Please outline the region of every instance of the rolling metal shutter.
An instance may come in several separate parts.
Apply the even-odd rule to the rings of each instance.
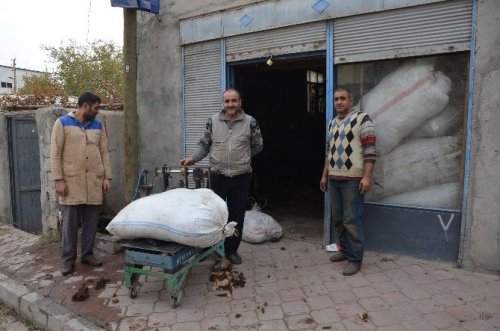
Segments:
[[[185,156],[191,155],[195,148],[204,131],[207,119],[212,115],[222,109],[221,84],[221,41],[217,40],[184,46],[184,123],[185,145]],[[208,158],[206,158],[198,165],[208,166]]]
[[[298,53],[322,50],[326,50],[326,25],[325,21],[305,24],[269,30],[226,38],[226,61],[231,62],[264,57],[271,55],[275,56],[278,55]]]
[[[333,38],[334,46],[334,60],[336,64],[340,63],[359,62],[382,59],[463,51],[469,50],[471,37],[472,2],[464,0],[455,0],[388,11],[349,17],[334,20]]]

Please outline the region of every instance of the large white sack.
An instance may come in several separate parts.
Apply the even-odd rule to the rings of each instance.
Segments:
[[[171,241],[181,244],[197,247],[209,247],[215,245],[226,237],[234,234],[236,222],[232,222],[226,226],[228,219],[228,212],[226,203],[210,189],[191,189],[179,188],[162,193],[152,195],[133,201],[118,213],[106,228],[107,231],[116,236],[124,238],[151,238],[160,240]]]
[[[450,135],[458,129],[459,129],[463,120],[463,110],[461,107],[459,108],[450,104],[436,116],[430,119],[425,122],[413,132],[409,136],[413,138],[424,137],[436,137]]]
[[[416,191],[404,193],[384,198],[380,202],[393,204],[397,204],[430,208],[434,208],[457,209],[460,204],[460,182],[453,182],[444,184],[427,187]]]
[[[242,240],[251,243],[259,243],[270,240],[275,239],[281,238],[282,234],[282,228],[280,224],[272,217],[258,210],[252,209],[253,210],[246,211],[242,236]]]
[[[376,201],[384,197],[395,195],[400,193],[419,190],[428,186],[458,181],[460,173],[461,151],[460,138],[453,136],[446,136],[444,137],[412,139],[402,144],[386,155],[381,156],[377,161],[375,165],[375,171],[373,175],[373,182],[372,189],[367,195],[367,199],[371,201]]]
[[[386,76],[371,90],[363,96],[363,111],[369,114],[373,121],[377,140],[377,150],[380,155],[386,154],[395,148],[408,135],[427,120],[437,115],[449,102],[448,94],[451,88],[451,80],[440,72],[434,72],[431,64],[405,64]],[[355,108],[359,109],[359,104]]]

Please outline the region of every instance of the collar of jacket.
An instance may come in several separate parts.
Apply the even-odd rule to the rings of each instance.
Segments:
[[[232,122],[236,121],[244,120],[245,114],[244,110],[240,108],[239,112],[238,113],[238,117]],[[227,117],[226,119],[225,117],[225,113],[223,108],[219,114],[218,118],[222,121],[228,121]]]
[[[68,116],[69,116],[73,118],[74,120],[80,124],[80,127],[85,128],[86,128],[97,119],[94,118],[93,120],[82,123],[77,117],[76,119],[75,113],[76,115],[76,110],[74,110],[70,112],[69,111]]]

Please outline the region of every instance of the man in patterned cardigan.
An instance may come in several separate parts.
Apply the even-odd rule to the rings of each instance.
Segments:
[[[321,191],[329,192],[332,215],[332,221],[339,237],[340,250],[329,259],[333,262],[339,262],[347,259],[348,262],[342,273],[347,276],[356,274],[360,269],[364,252],[364,240],[362,216],[364,201],[364,194],[370,190],[372,183],[372,175],[376,158],[376,151],[375,146],[376,138],[372,122],[368,114],[352,109],[353,98],[351,93],[346,87],[340,87],[335,90],[334,97],[334,103],[337,115],[329,124],[328,131],[327,151],[323,173],[320,183]]]

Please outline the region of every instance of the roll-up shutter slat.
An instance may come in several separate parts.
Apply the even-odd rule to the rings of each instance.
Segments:
[[[221,65],[221,42],[218,40],[189,45],[184,46],[184,112],[185,134],[185,152],[186,156],[190,156],[196,148],[199,140],[204,132],[207,119],[212,115],[220,110],[221,106],[221,74],[222,70]],[[196,165],[208,166],[208,157]]]
[[[326,23],[323,21],[312,23],[293,26],[269,30],[226,38],[226,58],[227,62],[231,62],[261,57],[289,54],[322,50],[326,50]]]
[[[437,3],[363,15],[347,17],[334,20],[334,63],[340,63],[357,62],[405,56],[414,56],[468,50],[470,46],[472,9],[471,1],[460,0]]]

